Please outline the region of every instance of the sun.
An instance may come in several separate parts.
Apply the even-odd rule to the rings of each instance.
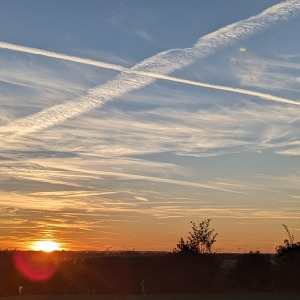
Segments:
[[[37,241],[32,244],[32,249],[36,251],[52,252],[53,251],[61,250],[58,242],[56,242],[49,240],[39,240],[41,241]]]

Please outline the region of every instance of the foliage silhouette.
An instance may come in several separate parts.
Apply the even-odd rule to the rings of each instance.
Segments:
[[[192,227],[192,231],[189,232],[189,235],[186,242],[181,236],[179,241],[174,250],[175,253],[184,254],[207,254],[212,252],[212,246],[216,241],[217,233],[214,233],[214,229],[210,229],[209,227],[211,219],[207,219],[201,222],[200,222],[198,228],[195,223],[191,221]]]
[[[233,287],[239,290],[248,291],[256,291],[254,292],[263,291],[269,291],[272,287],[272,267],[269,256],[262,254],[258,251],[251,251],[242,255],[238,258],[234,266],[233,271],[232,277]]]
[[[280,245],[276,247],[276,249],[277,255],[279,259],[285,256],[294,254],[295,256],[297,252],[299,256],[300,254],[300,242],[294,242],[294,235],[290,233],[290,231],[286,225],[284,224],[282,224],[287,233],[288,237],[289,238],[284,240],[284,245]]]
[[[287,233],[288,238],[284,240],[284,244],[276,247],[277,260],[276,277],[276,282],[277,286],[284,290],[295,291],[300,291],[300,242],[295,242],[294,235],[293,236],[287,226],[283,224],[283,226]]]
[[[226,253],[203,255],[211,252],[217,235],[210,227],[210,219],[202,221],[198,226],[191,221],[192,227],[186,242],[181,238],[177,247],[172,253],[162,252],[144,253],[136,251],[113,252],[115,251],[93,252],[59,251],[51,253],[46,253],[30,251],[16,251],[8,250],[0,251],[0,297],[18,295],[18,286],[24,287],[24,295],[65,294],[136,295],[174,294],[224,292],[300,292],[300,257],[299,244],[284,224],[288,236],[282,245],[276,248],[276,261],[274,255],[262,254],[257,251],[244,254]],[[42,281],[32,281],[18,270],[14,257],[21,253],[29,257],[44,257],[55,263],[56,271],[51,277]],[[178,255],[177,253],[187,253],[193,255]]]

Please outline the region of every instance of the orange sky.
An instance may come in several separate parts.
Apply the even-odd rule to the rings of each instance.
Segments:
[[[3,1],[0,12],[0,72],[0,248],[29,249],[32,243],[41,240],[52,240],[60,243],[64,250],[159,250],[172,251],[180,237],[187,237],[191,221],[197,223],[212,218],[211,226],[219,233],[214,250],[221,252],[246,252],[252,250],[274,253],[276,245],[281,244],[286,237],[282,223],[287,225],[298,240],[300,228],[300,116],[299,53],[300,1],[262,0],[230,0],[231,6],[225,0],[203,1],[153,1],[78,1],[71,8],[67,1],[18,1],[18,10],[14,1]]]

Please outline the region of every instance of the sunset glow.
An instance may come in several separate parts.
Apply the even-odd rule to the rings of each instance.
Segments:
[[[52,241],[46,240],[42,240],[44,241],[37,241],[33,243],[32,248],[33,250],[38,251],[50,252],[54,251],[61,250],[59,244],[59,243]]]
[[[170,0],[158,1],[99,1],[89,0],[63,1],[1,0],[0,25],[0,249],[15,249],[46,257],[56,256],[55,250],[74,251],[119,251],[126,249],[140,251],[172,251],[181,237],[186,238],[192,221],[197,224],[208,218],[218,235],[214,251],[227,253],[257,251],[273,254],[285,238],[284,223],[295,233],[295,241],[300,239],[300,42],[297,31],[300,26],[300,0],[213,0],[190,1]]]

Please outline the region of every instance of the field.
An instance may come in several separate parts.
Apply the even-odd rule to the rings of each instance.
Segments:
[[[93,295],[92,296],[84,295],[52,295],[30,296],[1,297],[1,300],[62,300],[84,300],[82,299],[91,300],[135,300],[139,299],[152,300],[283,300],[287,299],[292,300],[300,300],[300,293],[240,293],[242,294],[234,293],[230,293],[228,294],[221,294],[209,295],[205,294],[189,295],[184,294],[182,295],[165,295],[143,296],[119,296],[121,295],[115,296]]]
[[[210,300],[249,299],[273,300],[280,299],[300,299],[300,260],[293,256],[291,260],[282,260],[278,263],[271,261],[272,257],[257,253],[244,254],[239,256],[225,255],[213,255],[201,256],[180,255],[169,253],[156,254],[132,253],[118,253],[108,254],[93,252],[57,252],[53,253],[10,251],[1,251],[0,256],[0,299],[48,300],[75,300],[88,299],[92,300],[101,299],[105,300],[130,299],[185,299],[189,300],[204,299]],[[138,296],[123,296],[121,295],[140,295]],[[144,293],[147,297],[141,297]],[[21,290],[22,296],[18,295]]]

